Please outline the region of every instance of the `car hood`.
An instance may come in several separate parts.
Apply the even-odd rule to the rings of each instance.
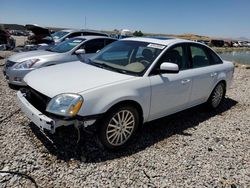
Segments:
[[[59,94],[64,93],[81,93],[87,90],[93,89],[99,87],[117,82],[119,82],[130,79],[135,78],[134,76],[127,75],[111,71],[80,62],[79,61],[72,62],[43,68],[35,70],[26,75],[24,79],[28,86],[45,95],[51,98]]]
[[[18,63],[21,62],[31,59],[40,58],[42,58],[50,56],[54,56],[58,54],[58,53],[42,50],[33,50],[35,51],[24,52],[18,53],[13,55],[8,58],[9,61],[18,62]]]
[[[35,25],[27,24],[29,25],[25,25],[25,27],[26,29],[31,31],[36,35],[52,36],[51,35],[49,29]]]

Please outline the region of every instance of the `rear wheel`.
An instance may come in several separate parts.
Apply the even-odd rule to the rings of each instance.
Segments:
[[[100,123],[99,136],[101,141],[104,146],[109,149],[118,149],[124,147],[131,139],[135,133],[138,127],[139,123],[139,116],[138,112],[135,107],[129,106],[125,106],[123,107],[119,107],[115,108],[109,112],[107,114],[103,120],[104,120],[101,125]]]
[[[218,83],[212,92],[207,102],[208,107],[212,109],[215,109],[219,107],[223,101],[225,97],[226,89],[226,87],[224,83],[223,82],[219,82],[221,83]]]

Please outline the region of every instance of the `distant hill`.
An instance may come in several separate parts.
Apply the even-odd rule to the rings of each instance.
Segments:
[[[210,40],[211,38],[207,36],[203,36],[194,34],[182,34],[178,35],[174,34],[163,34],[149,33],[145,33],[145,35],[152,36],[164,36],[168,37],[179,38],[193,40]]]
[[[250,41],[250,39],[245,37],[240,37],[235,40],[246,41]]]
[[[0,28],[4,29],[17,30],[25,30],[25,29],[24,25],[14,24],[1,24],[0,22]]]
[[[233,38],[214,37],[211,37],[194,34],[189,34],[191,33],[177,35],[175,34],[168,34],[150,33],[144,33],[144,35],[149,36],[161,36],[168,37],[179,38],[193,40],[209,40],[214,39],[231,40],[249,41],[250,41],[250,39],[245,37]],[[16,24],[8,24],[0,23],[0,28],[4,29],[17,30],[25,30],[25,26],[24,25]],[[51,30],[56,31],[64,29],[69,29],[67,28],[50,27],[46,27]],[[101,32],[104,32],[110,34],[115,32],[113,31],[109,31],[101,30]]]
[[[0,28],[4,29],[15,30],[26,30],[25,25],[15,24],[8,24],[0,23]],[[56,31],[64,29],[67,29],[65,28],[51,27],[46,27],[51,30]]]

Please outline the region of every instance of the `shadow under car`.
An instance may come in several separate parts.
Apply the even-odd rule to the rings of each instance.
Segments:
[[[43,144],[46,148],[50,154],[57,156],[57,158],[66,161],[68,161],[73,158],[73,159],[90,163],[95,162],[100,162],[113,159],[131,155],[141,151],[150,146],[167,138],[177,134],[185,136],[191,136],[193,135],[184,131],[189,128],[193,128],[197,126],[201,123],[214,116],[219,115],[229,110],[239,102],[229,98],[225,98],[224,102],[217,110],[211,111],[207,111],[203,104],[166,117],[147,123],[138,131],[136,135],[131,141],[125,149],[114,152],[111,152],[100,146],[97,136],[93,133],[87,133],[81,130],[81,138],[79,143],[77,145],[77,133],[76,129],[72,126],[64,127],[59,128],[57,132],[53,135],[44,133],[40,131],[38,127],[31,123],[30,124],[31,129],[35,135]]]

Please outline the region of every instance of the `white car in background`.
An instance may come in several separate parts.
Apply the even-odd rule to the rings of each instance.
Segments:
[[[89,64],[82,63],[78,61],[65,64],[48,67],[33,71],[27,75],[24,79],[29,87],[17,93],[19,103],[23,112],[41,129],[47,129],[53,134],[58,127],[71,125],[87,127],[93,125],[97,126],[99,137],[103,145],[110,149],[116,149],[122,147],[130,140],[137,130],[139,125],[183,110],[200,104],[205,103],[212,109],[217,108],[222,102],[226,92],[230,85],[233,77],[234,68],[233,63],[227,61],[223,61],[215,52],[205,45],[198,43],[186,40],[166,38],[127,38],[111,44],[103,49],[91,59]]]

